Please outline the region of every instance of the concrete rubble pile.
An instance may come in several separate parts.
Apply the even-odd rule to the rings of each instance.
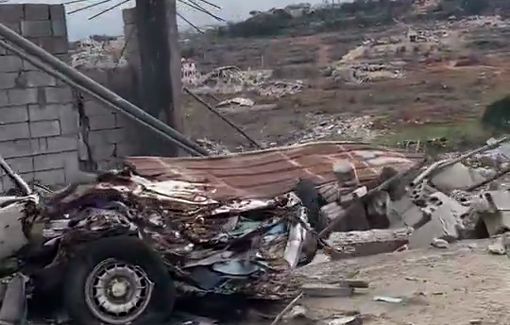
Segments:
[[[195,81],[188,83],[198,92],[209,92],[227,94],[233,94],[245,91],[254,92],[261,96],[279,98],[288,95],[299,93],[304,88],[304,83],[299,80],[292,81],[282,80],[276,80],[272,79],[272,70],[248,70],[244,71],[234,66],[227,66],[217,68],[206,74],[198,74]]]
[[[331,188],[319,189],[326,202],[321,208],[322,230],[330,233],[329,243],[335,250],[325,250],[331,259],[361,256],[394,251],[401,249],[425,247],[430,245],[443,248],[458,240],[483,238],[498,235],[510,230],[510,193],[507,188],[500,188],[505,185],[504,176],[510,172],[508,159],[509,145],[505,143],[491,139],[487,146],[455,158],[446,159],[403,173],[390,169],[382,177],[387,180],[385,187],[371,193],[362,187],[356,186],[355,169],[347,164],[336,166],[337,170],[345,174],[338,179],[347,180],[353,184],[352,191],[342,194]],[[477,167],[470,167],[476,161],[491,161],[492,169]]]
[[[341,62],[332,66],[332,76],[335,81],[340,81],[348,83],[360,84],[370,82],[374,82],[391,79],[400,79],[404,77],[404,73],[403,69],[392,67],[387,64],[346,64]]]
[[[377,130],[373,130],[373,117],[366,115],[367,116],[352,117],[348,118],[326,114],[316,114],[310,113],[306,115],[306,128],[293,136],[292,143],[303,143],[341,136],[344,139],[358,139],[364,142],[368,142],[372,140],[380,134]]]
[[[126,66],[128,61],[122,55],[122,49],[124,45],[124,41],[122,37],[119,37],[119,40],[104,42],[95,41],[93,38],[89,38],[77,41],[77,49],[71,55],[71,66],[77,68],[96,68],[105,69]]]

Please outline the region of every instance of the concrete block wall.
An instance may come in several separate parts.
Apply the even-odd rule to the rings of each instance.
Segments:
[[[35,180],[48,185],[57,185],[71,182],[79,170],[78,159],[78,113],[71,88],[12,54],[0,48],[0,153],[15,171],[19,172],[26,181]],[[60,5],[30,4],[0,4],[0,21],[12,29],[53,54],[63,59],[67,58],[68,47],[66,21],[64,7]],[[12,186],[5,176],[0,183],[1,190]]]
[[[137,129],[138,127],[122,114],[114,111],[104,104],[89,96],[83,95],[82,104],[83,109],[80,113],[80,125],[79,160],[83,170],[87,170],[98,169],[102,170],[119,167],[119,158],[138,154]],[[126,99],[136,103],[132,70],[128,67],[119,67],[110,69],[81,69],[80,71]]]

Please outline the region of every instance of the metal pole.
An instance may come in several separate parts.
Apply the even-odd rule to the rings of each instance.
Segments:
[[[236,130],[249,141],[259,149],[263,149],[263,147],[257,142],[252,138],[249,136],[239,127],[233,122],[224,116],[218,111],[213,107],[206,102],[200,97],[194,93],[186,87],[183,87],[184,91],[194,98],[196,100],[203,105],[210,111],[216,115],[229,125]]]
[[[133,116],[165,134],[169,137],[173,138],[189,147],[193,148],[197,152],[203,155],[208,155],[207,151],[195,143],[191,141],[175,130],[159,120],[153,117],[144,111],[103,86],[53,56],[43,49],[37,46],[8,28],[4,24],[0,23],[0,36],[11,42],[29,54],[34,56],[53,69],[61,73],[79,85],[94,92],[99,96],[115,104],[123,111]]]
[[[115,104],[101,97],[89,89],[79,85],[62,74],[54,70],[46,64],[27,54],[13,45],[9,44],[2,40],[0,40],[0,46],[1,46],[14,53],[31,64],[52,76],[59,79],[78,90],[88,94],[106,105],[120,112],[129,118],[142,124],[154,132],[157,133],[169,141],[182,148],[192,155],[197,156],[202,156],[202,154],[173,138],[169,136],[165,133],[155,128],[151,125],[124,111]]]
[[[138,49],[140,54],[141,72],[141,91],[142,107],[153,116],[158,117],[164,112],[167,124],[179,132],[183,132],[183,121],[181,111],[182,102],[181,66],[181,58],[179,50],[176,16],[176,0],[136,0],[136,25],[138,33]],[[170,148],[169,153],[174,156],[178,155],[178,147]]]

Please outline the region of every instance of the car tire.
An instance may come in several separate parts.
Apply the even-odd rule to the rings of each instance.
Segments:
[[[128,323],[132,325],[143,324],[156,324],[168,319],[172,311],[176,296],[175,286],[161,258],[138,238],[126,236],[119,236],[100,239],[85,244],[74,252],[66,267],[63,286],[63,295],[64,307],[73,321],[80,325],[119,324]],[[111,316],[118,313],[121,308],[127,308],[134,306],[134,311],[129,311],[120,316]],[[123,297],[115,296],[114,289],[119,294],[125,293]],[[146,288],[135,291],[128,291],[135,288]],[[119,301],[126,297],[130,299],[123,302]],[[100,273],[104,266],[104,276]],[[144,291],[146,296],[141,297]],[[104,306],[106,300],[108,305]]]

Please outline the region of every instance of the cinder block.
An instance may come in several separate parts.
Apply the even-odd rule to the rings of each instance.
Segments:
[[[23,123],[11,124],[4,125],[0,125],[0,141],[5,141],[21,139],[26,139],[30,138],[29,126],[27,122]]]
[[[28,114],[27,107],[25,106],[13,106],[11,107],[4,107],[0,108],[0,124],[7,124],[14,123],[27,122],[28,120]],[[0,155],[2,154],[0,151]]]
[[[67,37],[39,37],[35,38],[31,37],[27,37],[31,42],[41,47],[51,54],[64,54],[68,52],[68,42]]]
[[[33,146],[38,149],[34,154],[41,154],[48,153],[48,151],[47,138],[33,138],[35,139],[30,139],[34,142]],[[60,151],[59,149],[58,151]]]
[[[34,168],[33,159],[32,157],[20,157],[18,158],[6,159],[6,161],[11,167],[15,172],[20,173],[29,172],[33,172]]]
[[[91,145],[92,156],[95,161],[103,160],[106,159],[114,157],[115,149],[116,149],[114,144],[107,144],[101,143],[103,144]]]
[[[66,16],[65,11],[65,6],[63,5],[51,5],[49,6],[50,14],[50,19],[53,20],[65,20]]]
[[[136,22],[136,8],[130,8],[122,10],[122,12],[123,20],[125,25],[128,24],[135,24]]]
[[[89,117],[93,116],[112,115],[113,113],[111,109],[107,109],[104,105],[98,102],[97,100],[91,99],[92,100],[87,100],[84,104],[84,108],[85,114]]]
[[[31,122],[29,126],[30,126],[30,134],[32,138],[46,137],[57,136],[55,135],[60,135],[61,131],[60,130],[60,124],[58,120],[53,120],[55,121],[47,121]]]
[[[22,20],[24,15],[23,5],[21,4],[1,4],[0,7],[0,20],[2,23],[9,22],[18,22]]]
[[[118,128],[117,129],[105,130],[90,131],[88,135],[89,142],[92,144],[114,144],[123,142],[126,138],[126,130]]]
[[[130,142],[122,142],[124,143],[120,143],[116,144],[116,156],[122,158],[127,157],[132,155],[136,152],[137,148],[135,144]]]
[[[9,101],[8,94],[7,90],[0,90],[0,107],[9,105]]]
[[[46,102],[49,103],[72,103],[73,101],[73,94],[71,88],[67,86],[63,87],[49,87],[45,88],[45,94]]]
[[[71,160],[73,162],[78,160],[77,151],[71,151],[69,152],[65,152],[53,153],[35,156],[33,157],[34,161],[34,170],[37,171],[55,169],[60,168],[64,168],[68,164],[67,162]]]
[[[78,134],[79,130],[79,119],[78,112],[72,109],[72,105],[71,104],[71,108],[67,107],[64,109],[60,111],[60,115],[59,120],[60,118],[61,134],[64,135],[74,135]]]
[[[40,71],[28,71],[21,73],[23,74],[19,77],[25,82],[26,87],[39,87],[52,86],[56,86],[57,84],[56,78],[55,78],[48,74],[44,72]]]
[[[25,4],[24,10],[25,12],[24,20],[49,20],[50,16],[49,5],[45,4]]]
[[[0,73],[0,89],[8,89],[13,88],[16,86],[16,82],[19,74],[16,72],[9,73],[5,72],[7,73]]]
[[[76,181],[80,172],[80,168],[79,163],[77,152],[73,152],[73,157],[69,156],[65,161],[65,165],[64,169],[65,173],[65,179],[66,183],[71,183]]]
[[[116,125],[116,122],[115,115],[111,114],[107,115],[98,115],[90,116],[88,117],[90,130],[97,130],[114,129]]]
[[[56,169],[44,171],[35,172],[34,176],[34,180],[42,184],[47,185],[64,185],[65,183],[65,172],[63,168],[59,169]]]
[[[26,37],[48,37],[52,36],[52,23],[48,20],[38,20],[40,21],[32,20],[25,20],[21,22],[21,34]]]
[[[45,139],[47,144],[47,151],[49,152],[64,151],[76,151],[78,148],[78,140],[77,136],[57,136],[55,137],[50,137]]]
[[[124,115],[120,113],[116,113],[115,115],[116,123],[116,127],[119,128],[130,128],[131,126],[131,121]]]
[[[3,72],[17,72],[21,70],[22,68],[22,62],[20,58],[16,56],[12,55],[7,55],[9,56],[0,56],[0,73]]]
[[[36,105],[28,105],[28,109],[30,121],[34,121],[55,120],[60,118],[60,114],[63,110],[72,109],[72,104],[56,104],[40,105],[34,104]]]
[[[26,156],[32,155],[37,152],[38,145],[37,140],[33,141],[33,139],[24,139],[20,140],[13,140],[2,142],[0,142],[0,154],[5,158],[21,157]]]
[[[11,89],[7,91],[9,102],[9,104],[14,106],[17,105],[23,105],[34,104],[38,103],[39,92],[37,88],[30,88],[26,89]]]
[[[20,172],[20,177],[26,182],[32,182],[34,179],[34,172],[32,171],[33,172],[21,173]]]
[[[21,21],[9,22],[5,22],[1,20],[3,24],[14,32],[18,34],[21,34],[21,30],[20,25],[21,25]]]
[[[82,138],[79,138],[78,141],[78,156],[80,161],[88,161],[90,157],[89,158],[89,154],[88,149]]]
[[[66,21],[64,20],[52,20],[51,22],[52,36],[61,37],[67,37],[67,28]]]

